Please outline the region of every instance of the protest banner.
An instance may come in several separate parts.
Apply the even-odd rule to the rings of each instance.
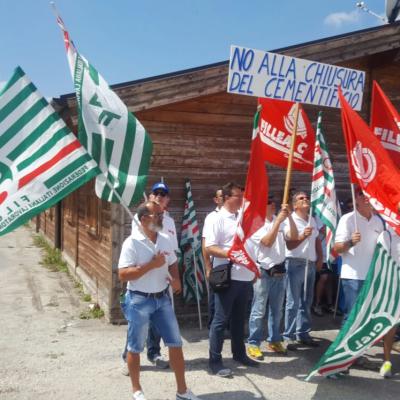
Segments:
[[[340,108],[338,93],[338,87],[342,87],[343,95],[354,110],[361,110],[365,77],[365,72],[348,68],[301,59],[279,54],[232,45],[231,50],[227,91],[231,93],[290,101],[307,104]]]

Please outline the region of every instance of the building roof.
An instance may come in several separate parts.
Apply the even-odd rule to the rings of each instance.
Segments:
[[[166,104],[188,100],[198,97],[226,91],[229,61],[223,61],[198,67],[137,80],[120,83],[111,86],[128,106],[131,111],[140,111],[162,106]],[[391,62],[397,57],[400,46],[400,22],[357,31],[273,50],[274,52],[315,61],[333,64],[339,64],[367,57],[371,58],[378,53],[385,53]],[[59,104],[73,107],[75,102],[75,93],[71,93],[60,96],[57,100]]]

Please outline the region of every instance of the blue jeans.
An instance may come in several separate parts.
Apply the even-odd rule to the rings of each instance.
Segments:
[[[261,278],[257,280],[253,287],[254,291],[253,299],[249,323],[249,335],[248,342],[249,344],[259,346],[261,341],[265,339],[263,325],[265,318],[265,316],[267,301],[269,302],[268,313],[268,342],[277,342],[281,341],[280,327],[282,316],[282,310],[285,292],[285,276],[270,277],[265,269],[261,268]]]
[[[344,307],[344,313],[343,324],[347,320],[348,316],[356,302],[359,293],[364,283],[364,280],[348,279],[341,279],[342,289],[343,289]]]
[[[164,342],[167,347],[182,347],[182,342],[178,325],[169,296],[166,294],[160,298],[153,298],[144,296],[127,291],[125,297],[125,302],[123,306],[123,310],[125,317],[128,321],[128,331],[127,350],[133,353],[139,353],[143,351],[147,336],[150,323],[152,323],[162,337]]]
[[[307,339],[310,337],[309,333],[311,329],[311,307],[313,300],[316,269],[315,262],[310,261],[308,266],[306,299],[304,301],[304,287],[306,260],[297,258],[288,258],[285,263],[287,272],[286,281],[286,298],[285,321],[285,331],[282,336],[287,340],[302,339]]]
[[[247,305],[251,291],[252,283],[249,281],[238,281],[232,280],[229,288],[221,292],[215,293],[215,313],[210,327],[209,336],[209,358],[210,364],[218,364],[222,362],[222,358],[221,354],[224,340],[224,332],[228,322],[230,322],[231,340],[231,348],[233,357],[241,359],[246,356],[244,340],[244,331],[246,316]]]
[[[147,339],[146,343],[147,351],[147,358],[152,362],[156,357],[161,355],[161,346],[160,348],[161,337],[153,323],[150,320]],[[122,358],[126,363],[128,348],[128,331],[127,335],[124,349],[122,354]]]

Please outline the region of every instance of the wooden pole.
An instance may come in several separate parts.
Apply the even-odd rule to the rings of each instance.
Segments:
[[[296,103],[295,113],[294,118],[294,124],[292,132],[291,145],[289,154],[287,170],[285,183],[283,199],[282,203],[284,204],[288,204],[289,197],[289,193],[291,182],[292,167],[296,140],[297,130],[299,111],[299,103]]]

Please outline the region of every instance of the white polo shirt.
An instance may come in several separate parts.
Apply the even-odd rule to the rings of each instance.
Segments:
[[[206,216],[204,221],[202,234],[202,238],[204,238],[207,236],[209,236],[209,232],[211,228],[212,229],[213,224],[218,215],[218,213],[220,210],[218,207],[217,208],[208,214]]]
[[[261,239],[270,232],[277,217],[273,216],[271,222],[266,218],[264,225],[259,230],[255,232],[247,243],[256,257],[257,263],[260,267],[267,270],[271,268],[275,265],[283,263],[285,259],[285,252],[286,244],[284,234],[284,223],[280,224],[276,239],[270,248],[261,243]]]
[[[311,226],[313,228],[310,236],[306,239],[298,246],[294,249],[290,250],[286,248],[286,257],[291,258],[298,258],[307,260],[314,262],[317,260],[316,248],[315,244],[316,240],[319,235],[318,227],[315,220],[312,216],[309,225],[308,218],[306,220],[297,215],[294,211],[291,215],[296,226],[298,231],[298,235],[302,234],[307,226]],[[284,229],[285,235],[288,235],[290,231],[290,226],[289,221],[287,218],[284,222]]]
[[[128,238],[124,241],[121,252],[119,261],[118,268],[123,268],[140,266],[147,263],[159,252],[165,255],[166,262],[162,267],[153,269],[136,280],[128,281],[127,288],[130,290],[135,290],[147,293],[156,293],[162,291],[168,287],[168,267],[176,262],[177,258],[173,249],[169,237],[162,233],[157,233],[157,239],[155,244],[146,237],[136,228]]]
[[[163,227],[161,232],[168,236],[170,238],[172,246],[175,252],[179,252],[179,250],[177,238],[176,229],[174,221],[167,211],[163,211]],[[140,223],[138,222],[137,213],[134,217],[135,221],[132,221],[132,233],[138,230],[137,223]]]
[[[347,251],[341,254],[342,260],[341,278],[346,279],[365,280],[367,274],[370,266],[379,234],[384,230],[384,225],[381,219],[374,214],[369,220],[356,211],[358,230],[361,235],[361,241]],[[339,221],[335,236],[335,243],[340,243],[350,241],[352,235],[356,230],[354,220],[354,211],[353,211],[342,216]]]
[[[238,223],[237,215],[229,212],[225,207],[222,207],[218,213],[212,225],[212,229],[206,232],[205,241],[206,248],[214,245],[228,251],[232,246]],[[252,281],[256,275],[252,271],[239,264],[233,264],[231,272],[231,279],[239,281]],[[226,258],[214,257],[213,262],[213,267],[229,262]]]

